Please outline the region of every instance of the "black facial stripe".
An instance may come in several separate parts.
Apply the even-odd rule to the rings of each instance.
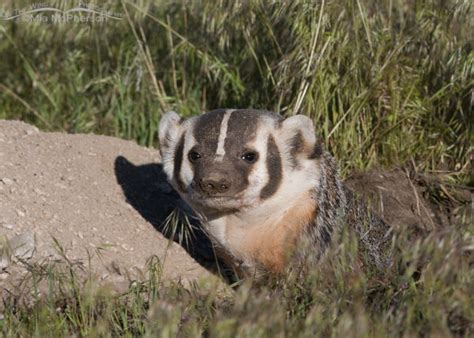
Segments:
[[[272,135],[269,135],[268,139],[267,150],[267,156],[266,161],[267,169],[269,180],[265,187],[262,190],[260,194],[261,199],[265,199],[271,197],[278,189],[281,183],[282,179],[282,164],[280,155],[279,150]]]
[[[222,109],[217,109],[219,110],[214,110],[199,117],[193,131],[194,139],[209,153],[213,154],[217,151],[218,140],[220,132],[221,123],[225,114],[226,110]]]
[[[185,191],[185,186],[181,179],[180,174],[183,158],[184,145],[185,135],[183,134],[180,139],[176,147],[174,159],[173,177],[174,179],[177,183],[179,189],[183,192]]]

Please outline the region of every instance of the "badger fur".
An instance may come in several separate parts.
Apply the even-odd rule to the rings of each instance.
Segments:
[[[390,240],[390,227],[366,209],[341,182],[335,162],[316,137],[312,120],[304,115],[297,115],[286,118],[272,112],[257,110],[231,110],[219,109],[185,120],[174,112],[165,113],[160,123],[159,136],[163,167],[171,184],[199,217],[205,231],[215,246],[220,257],[229,264],[243,277],[259,274],[281,274],[287,267],[290,257],[304,257],[317,262],[331,244],[336,229],[346,226],[354,229],[372,264],[381,269],[390,266],[390,255],[386,253]],[[300,249],[306,243],[304,254]]]

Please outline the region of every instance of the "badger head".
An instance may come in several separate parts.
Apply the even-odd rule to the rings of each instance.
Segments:
[[[291,199],[294,192],[314,187],[317,182],[317,167],[314,163],[322,153],[321,145],[316,139],[311,119],[301,114],[284,119],[279,115],[267,111],[249,110],[221,110],[211,111],[202,115],[184,120],[174,112],[165,113],[160,123],[159,136],[163,167],[170,182],[183,198],[197,212],[206,215],[214,213],[226,214],[256,207],[274,198]]]

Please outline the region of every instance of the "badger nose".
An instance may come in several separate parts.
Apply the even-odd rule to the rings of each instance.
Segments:
[[[212,195],[221,194],[226,192],[230,189],[231,185],[231,182],[227,179],[226,178],[219,175],[220,176],[212,176],[205,178],[199,180],[199,186],[202,191],[206,194],[208,195]]]

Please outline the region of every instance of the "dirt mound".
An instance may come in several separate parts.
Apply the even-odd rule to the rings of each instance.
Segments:
[[[459,225],[463,217],[470,219],[472,215],[471,203],[472,199],[472,193],[468,187],[461,188],[445,187],[436,177],[428,177],[416,172],[411,166],[404,168],[397,168],[383,171],[376,169],[363,173],[355,173],[346,179],[345,184],[350,188],[387,222],[397,228],[407,228],[414,237],[422,235],[432,231],[439,231],[455,225]]]
[[[100,280],[127,285],[131,279],[139,278],[148,259],[156,255],[163,264],[163,278],[175,280],[189,280],[212,275],[199,264],[179,245],[165,238],[160,227],[180,200],[166,182],[159,165],[160,157],[156,150],[141,147],[134,143],[110,137],[78,134],[44,133],[25,123],[14,121],[0,121],[0,236],[4,244],[0,267],[0,277],[4,285],[8,284],[17,259],[26,259],[33,261],[55,260],[61,255],[62,248],[68,260],[89,265]]]

